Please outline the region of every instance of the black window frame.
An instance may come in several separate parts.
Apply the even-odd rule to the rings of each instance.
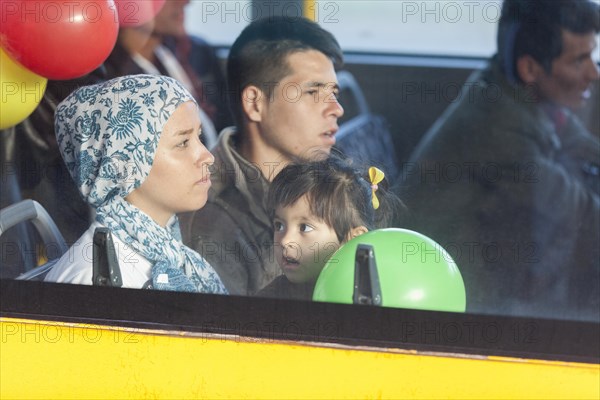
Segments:
[[[200,334],[218,334],[254,338],[264,341],[282,341],[303,342],[318,346],[332,344],[363,347],[384,351],[392,349],[476,356],[495,356],[596,364],[600,363],[600,324],[588,322],[456,313],[288,300],[277,300],[254,297],[231,296],[114,288],[3,279],[0,283],[0,317],[91,324],[132,328],[193,332]]]

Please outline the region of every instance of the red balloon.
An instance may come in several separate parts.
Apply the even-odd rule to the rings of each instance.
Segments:
[[[117,7],[119,24],[123,27],[132,27],[141,25],[146,23],[153,19],[163,6],[166,0],[114,0]]]
[[[62,80],[77,78],[91,72],[102,64],[111,52],[116,42],[119,27],[113,0],[85,0],[81,1],[63,0],[0,0],[1,19],[0,32],[3,36],[2,46],[13,58],[26,68],[39,75],[49,79]]]

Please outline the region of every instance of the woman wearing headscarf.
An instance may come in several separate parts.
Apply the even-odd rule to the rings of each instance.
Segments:
[[[94,230],[99,227],[107,227],[111,231],[120,268],[124,287],[211,293],[227,293],[220,279],[212,267],[198,254],[182,244],[176,213],[199,209],[206,203],[210,180],[208,168],[215,160],[200,141],[201,125],[197,105],[190,93],[172,78],[152,75],[134,75],[116,78],[101,84],[79,88],[58,105],[55,117],[55,132],[62,157],[83,198],[96,210],[95,222],[58,262],[46,277],[46,281],[85,284],[92,284],[92,248]]]

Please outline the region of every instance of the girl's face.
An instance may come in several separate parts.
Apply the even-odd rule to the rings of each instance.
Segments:
[[[277,207],[275,211],[274,226],[274,239],[276,246],[276,254],[279,264],[287,278],[294,283],[315,282],[328,259],[341,245],[333,228],[314,216],[311,212],[306,194],[288,207]]]
[[[127,196],[126,200],[149,215],[161,226],[165,226],[169,219],[176,213],[196,210],[203,207],[207,200],[208,191],[211,185],[209,167],[214,161],[214,157],[200,141],[200,134],[201,124],[197,107],[193,102],[189,101],[178,106],[165,125],[160,138],[150,173],[142,185]]]

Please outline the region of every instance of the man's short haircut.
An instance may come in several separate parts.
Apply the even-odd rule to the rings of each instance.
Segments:
[[[293,53],[301,51],[316,50],[330,58],[336,69],[342,66],[343,54],[338,42],[332,34],[322,28],[316,23],[302,17],[267,17],[253,22],[244,29],[231,47],[227,63],[227,71],[228,91],[231,109],[234,115],[238,128],[242,127],[243,115],[241,97],[243,89],[250,85],[255,85],[265,92],[268,97],[272,95],[275,84],[291,73],[291,69],[287,62],[287,56]]]
[[[586,34],[600,31],[600,8],[598,4],[588,0],[504,0],[497,34],[498,56],[502,69],[508,78],[516,82],[520,81],[516,69],[516,62],[522,55],[531,55],[547,72],[551,71],[552,61],[561,55],[563,48],[562,29],[577,34]]]

